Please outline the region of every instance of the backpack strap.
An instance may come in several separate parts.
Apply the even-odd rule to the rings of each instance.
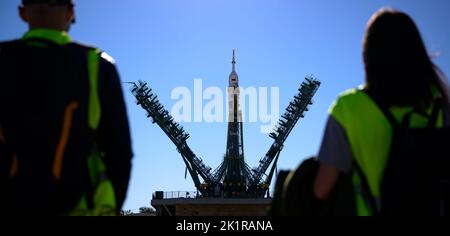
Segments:
[[[439,116],[439,111],[443,108],[444,104],[444,101],[442,97],[440,97],[435,100],[433,109],[431,115],[429,119],[429,122],[427,127],[430,128],[436,127],[438,118]]]
[[[364,91],[375,103],[382,112],[394,129],[401,128],[407,129],[409,127],[412,115],[414,114],[418,114],[428,119],[429,121],[427,128],[431,128],[436,126],[439,115],[440,110],[443,106],[443,101],[442,97],[437,98],[434,102],[433,109],[431,115],[424,111],[415,107],[413,110],[404,115],[403,119],[402,119],[401,123],[398,122],[389,109],[389,107],[380,97],[376,96],[368,90],[366,89],[362,91]]]
[[[416,108],[412,111],[408,113],[404,116],[401,124],[402,128],[407,129],[409,126],[412,115],[413,114],[417,114],[421,115],[429,120],[427,126],[427,128],[431,128],[436,127],[437,121],[439,116],[439,112],[443,106],[443,99],[440,97],[434,101],[432,110],[431,115],[424,111]]]
[[[353,166],[359,178],[360,178],[361,192],[363,198],[366,203],[373,212],[374,215],[378,215],[380,214],[380,210],[379,205],[375,199],[375,198],[371,192],[366,176],[358,164],[354,159],[353,162]]]
[[[366,89],[364,89],[363,92],[365,92],[374,102],[377,106],[382,112],[394,129],[399,128],[400,126],[399,122],[396,119],[391,112],[390,113],[389,106],[379,97],[374,95],[370,90]]]

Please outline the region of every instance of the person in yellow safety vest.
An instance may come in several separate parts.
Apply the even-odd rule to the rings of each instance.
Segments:
[[[382,100],[398,122],[414,109],[423,111],[430,115],[435,98],[441,97],[445,102],[438,116],[437,125],[441,127],[450,125],[450,111],[448,91],[444,74],[431,62],[419,32],[414,22],[407,14],[391,9],[383,8],[374,14],[368,23],[363,46],[363,57],[365,66],[366,78],[365,84],[358,88],[351,89],[341,94],[329,109],[329,117],[318,157],[320,164],[319,170],[313,185],[313,190],[317,199],[326,201],[332,192],[341,173],[353,173],[353,182],[357,215],[374,215],[375,211],[362,194],[362,182],[355,170],[355,162],[365,176],[369,191],[377,203],[380,196],[380,184],[389,155],[393,131],[391,124],[369,94]],[[429,120],[420,114],[412,113],[409,127],[425,127]]]
[[[29,26],[29,30],[21,39],[0,43],[0,193],[1,214],[38,215],[118,215],[126,196],[130,174],[132,154],[128,120],[119,76],[112,58],[97,48],[83,45],[73,42],[67,33],[75,20],[73,0],[24,0],[19,8],[20,16]]]

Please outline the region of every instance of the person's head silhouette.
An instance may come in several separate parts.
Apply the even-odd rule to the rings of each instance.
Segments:
[[[70,27],[75,21],[75,15],[74,4],[72,0],[22,0],[22,3],[19,7],[19,14],[22,20],[28,24],[30,29],[35,29],[42,28],[66,31],[69,31]]]
[[[383,99],[386,104],[393,105],[411,105],[419,107],[428,106],[433,100],[432,90],[433,86],[448,100],[448,96],[442,82],[438,68],[433,64],[427,52],[423,41],[418,29],[413,21],[407,14],[392,9],[384,8],[374,14],[369,21],[363,45],[363,53],[366,75],[366,84],[369,91]]]

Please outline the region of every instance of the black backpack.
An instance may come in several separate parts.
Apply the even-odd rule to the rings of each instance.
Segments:
[[[274,195],[271,205],[268,212],[268,216],[350,216],[355,215],[355,203],[353,190],[352,175],[341,173],[334,190],[330,196],[326,201],[320,201],[316,199],[312,190],[314,181],[319,167],[319,163],[316,157],[311,157],[302,162],[298,168],[290,171],[281,171],[277,177]]]
[[[450,151],[449,147],[450,135],[450,127],[438,128],[436,126],[439,112],[444,106],[444,102],[442,98],[435,101],[431,116],[422,113],[417,110],[411,112],[404,116],[402,122],[398,123],[387,107],[378,99],[371,96],[391,124],[393,129],[393,136],[389,158],[386,165],[381,183],[381,196],[377,203],[370,193],[368,197],[371,208],[375,210],[375,214],[384,215],[450,215]],[[409,125],[412,113],[418,113],[428,117],[429,121],[428,126],[424,128],[410,128]],[[357,164],[356,169],[362,178],[363,186],[367,190],[367,182]]]

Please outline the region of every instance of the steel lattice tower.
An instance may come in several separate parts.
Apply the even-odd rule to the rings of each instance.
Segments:
[[[145,82],[134,83],[131,90],[136,99],[136,103],[147,111],[147,117],[151,119],[152,123],[156,123],[176,146],[196,187],[203,197],[247,198],[251,197],[262,198],[267,194],[276,169],[276,165],[285,141],[299,120],[304,117],[309,108],[313,104],[312,99],[321,84],[318,80],[308,76],[302,83],[297,93],[289,104],[274,130],[269,136],[274,140],[266,154],[261,158],[257,167],[251,169],[246,163],[244,157],[243,127],[242,114],[239,108],[239,79],[235,69],[235,53],[233,49],[232,70],[229,76],[228,97],[229,108],[226,151],[222,163],[213,172],[211,167],[207,166],[200,157],[196,156],[187,144],[187,140],[190,136],[181,125],[177,123],[171,115],[158,100],[157,96]]]

